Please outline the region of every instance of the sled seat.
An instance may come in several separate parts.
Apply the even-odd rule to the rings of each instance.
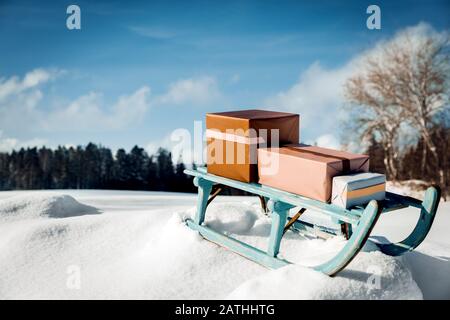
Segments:
[[[267,186],[256,183],[247,183],[214,175],[207,173],[206,168],[200,167],[195,170],[186,169],[184,172],[189,175],[203,179],[208,178],[206,179],[214,184],[223,185],[252,193],[268,199],[272,199],[276,198],[279,201],[289,203],[293,207],[297,206],[322,212],[340,221],[353,224],[358,222],[364,209],[359,207],[351,210],[349,210],[330,204],[291,193]]]

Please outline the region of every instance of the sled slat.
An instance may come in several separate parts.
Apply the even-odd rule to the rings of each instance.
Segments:
[[[197,231],[206,239],[217,244],[226,248],[266,267],[274,269],[282,267],[291,263],[282,259],[274,257],[259,249],[238,240],[225,235],[204,226],[196,224],[193,220],[187,218],[186,222],[189,227]]]
[[[328,215],[343,222],[353,224],[357,224],[364,209],[348,210],[341,208],[337,206],[312,199],[284,191],[266,186],[256,183],[246,183],[235,180],[222,177],[207,173],[203,168],[199,168],[196,170],[185,169],[185,173],[196,177],[200,177],[218,184],[221,184],[266,197],[274,200],[279,201],[308,209],[315,210]]]
[[[378,244],[382,252],[389,255],[396,256],[403,254],[403,253],[412,251],[422,243],[430,230],[434,220],[440,200],[441,194],[440,188],[436,186],[431,186],[426,190],[424,199],[422,202],[414,198],[399,196],[398,201],[402,201],[406,204],[417,207],[419,202],[421,211],[420,216],[414,229],[408,237],[398,243]]]

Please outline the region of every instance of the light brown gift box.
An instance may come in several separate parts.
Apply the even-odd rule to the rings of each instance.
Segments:
[[[207,113],[206,118],[207,140],[207,171],[213,174],[245,182],[255,182],[258,180],[257,173],[257,143],[262,141],[260,129],[266,129],[267,146],[272,146],[271,135],[271,129],[279,129],[279,145],[297,143],[299,142],[299,115],[290,113],[268,111],[267,110],[246,110],[217,113]],[[224,149],[221,157],[213,150],[220,146]],[[257,137],[251,137],[249,129],[253,129],[257,132]],[[227,156],[226,150],[234,150],[233,154]],[[231,131],[236,134],[226,134]]]
[[[289,145],[279,148],[262,148],[258,149],[258,163],[259,183],[272,187],[325,202],[329,202],[331,198],[332,180],[334,176],[346,174],[353,172],[368,172],[369,166],[369,157],[365,155],[357,154],[301,144]]]

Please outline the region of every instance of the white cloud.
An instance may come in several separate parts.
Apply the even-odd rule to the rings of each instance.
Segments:
[[[41,102],[43,95],[40,87],[54,78],[63,71],[55,70],[35,69],[27,73],[21,78],[17,76],[13,76],[7,79],[4,78],[0,79],[0,128],[6,133],[13,136],[17,136],[23,131],[35,129],[38,125],[40,113],[37,109],[37,105]],[[3,146],[8,145],[17,144],[13,138],[4,138],[2,142]]]
[[[167,135],[160,140],[148,142],[145,149],[150,156],[156,154],[159,148],[163,148],[171,152],[173,162],[176,163],[179,161],[180,157],[184,163],[193,163],[193,147],[191,141],[191,136],[187,131],[187,135],[183,134],[182,129],[173,132]]]
[[[48,109],[41,103],[44,98],[41,86],[66,71],[57,69],[49,70],[39,68],[26,73],[22,78],[15,76],[6,79],[0,77],[0,127],[6,133],[13,136],[22,136],[27,133],[45,130],[50,132],[61,131],[76,131],[83,130],[88,131],[111,130],[117,130],[142,121],[144,116],[150,107],[149,97],[151,88],[144,86],[130,94],[120,96],[110,108],[104,103],[102,93],[92,92],[79,97],[65,105],[58,104],[55,109]],[[4,140],[3,145],[13,145],[14,140]]]
[[[65,107],[54,111],[42,119],[42,126],[47,130],[52,131],[56,130],[63,131],[85,130],[89,131],[106,130],[113,130],[125,128],[131,124],[140,122],[150,107],[149,94],[150,96],[150,87],[144,86],[131,94],[120,96],[117,101],[111,108],[107,108],[104,103],[102,94],[93,92],[78,98]]]
[[[26,74],[23,80],[22,84],[24,88],[29,88],[34,87],[40,84],[41,83],[47,82],[50,78],[54,76],[54,73],[48,71],[43,69],[36,69]]]
[[[30,91],[30,92],[26,94],[22,94],[18,97],[21,102],[22,102],[22,106],[27,110],[31,111],[31,110],[35,109],[38,104],[42,99],[43,98],[43,94],[41,90],[35,89]]]
[[[146,151],[150,154],[155,154],[158,150],[161,147],[171,152],[173,162],[176,163],[181,159],[186,164],[196,163],[197,164],[204,164],[203,159],[205,158],[206,154],[204,135],[201,123],[197,123],[194,128],[194,133],[184,128],[179,128],[174,130],[169,134],[163,137],[162,139],[149,142],[146,146]]]
[[[149,95],[150,97],[151,91],[148,86],[143,86],[132,94],[130,95],[124,95],[120,97],[116,103],[113,108],[113,117],[110,121],[112,126],[119,126],[128,125],[132,123],[139,122],[143,119],[143,117],[148,110],[150,106]]]
[[[8,152],[12,150],[17,146],[18,142],[18,140],[13,138],[1,138],[0,136],[0,152]]]
[[[383,48],[387,45],[394,42],[402,42],[409,38],[412,44],[419,45],[423,40],[425,35],[431,35],[444,38],[442,37],[448,36],[448,32],[437,33],[430,25],[423,23],[419,23],[418,25],[403,29],[396,34],[393,38],[381,41],[376,44],[375,48],[362,52],[354,57],[345,64],[337,68],[325,68],[318,62],[314,63],[302,73],[297,82],[290,88],[266,99],[266,104],[271,106],[300,114],[301,136],[301,140],[314,141],[318,137],[323,137],[331,135],[338,141],[339,139],[341,120],[348,116],[343,112],[342,107],[345,103],[343,93],[344,93],[343,86],[346,80],[355,72],[360,69],[360,65],[366,56],[376,57]]]
[[[422,22],[414,26],[409,27],[402,29],[395,34],[394,37],[378,42],[376,46],[372,49],[365,52],[364,55],[366,56],[370,55],[372,59],[379,57],[381,51],[390,46],[403,45],[408,44],[415,52],[422,47],[430,37],[448,45],[450,45],[449,41],[450,37],[450,30],[445,30],[441,32],[436,31],[432,26],[426,23]]]
[[[313,64],[300,76],[299,81],[287,90],[267,99],[266,104],[300,114],[301,134],[301,139],[303,139],[303,133],[308,132],[306,139],[311,139],[320,135],[334,133],[337,131],[339,115],[339,108],[343,102],[343,85],[345,81],[352,73],[354,69],[353,60],[340,68],[328,69],[322,67],[318,61]]]
[[[175,82],[170,85],[168,91],[157,99],[157,103],[162,104],[173,104],[177,105],[189,103],[198,104],[204,104],[213,101],[221,96],[216,80],[212,77],[204,76],[203,77],[183,79]]]
[[[29,72],[21,79],[16,76],[11,77],[8,79],[0,78],[0,101],[4,100],[13,95],[16,95],[28,90],[36,87],[42,84],[47,82],[51,79],[55,78],[58,72],[54,70],[36,69]]]
[[[237,84],[240,80],[240,74],[236,74],[238,73],[234,74],[230,77],[229,82],[231,84]]]
[[[56,97],[57,101],[46,97],[42,85],[65,71],[57,70],[36,69],[26,74],[21,78],[16,76],[6,79],[0,77],[0,127],[6,135],[0,141],[0,147],[4,150],[16,149],[28,145],[32,146],[47,143],[46,140],[32,138],[43,133],[46,138],[50,134],[64,134],[68,132],[75,132],[114,131],[130,127],[143,121],[150,107],[158,107],[169,104],[177,105],[192,104],[196,105],[207,103],[221,96],[215,78],[207,76],[177,80],[170,85],[166,92],[151,97],[151,89],[147,86],[143,86],[132,93],[123,95],[110,103],[101,92],[90,92],[80,96],[68,102],[64,101],[64,97]],[[174,151],[174,160],[178,160],[179,152]],[[166,147],[172,149],[166,142]],[[54,107],[49,109],[49,105]]]
[[[48,142],[46,139],[36,138],[31,139],[22,141],[16,138],[6,137],[3,136],[3,132],[1,130],[0,132],[0,152],[9,152],[13,150],[17,150],[23,147],[23,148],[30,147],[40,147],[47,144]]]
[[[330,134],[325,134],[318,137],[318,138],[313,141],[308,141],[308,144],[315,145],[319,146],[320,147],[335,149],[341,149],[341,145],[338,139],[334,135]]]

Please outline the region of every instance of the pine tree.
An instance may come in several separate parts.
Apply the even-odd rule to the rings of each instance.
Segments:
[[[43,147],[38,151],[39,165],[42,171],[41,185],[43,189],[51,189],[52,187],[53,156],[53,152],[52,150],[45,147]]]
[[[39,164],[39,160],[38,153],[36,148],[28,148],[25,152],[23,161],[24,165],[23,172],[23,181],[25,189],[31,189],[42,188],[41,182],[42,180],[42,171]]]
[[[115,187],[115,188],[122,189],[126,188],[127,182],[129,179],[129,164],[128,157],[125,150],[123,149],[118,149],[116,153],[116,160],[114,165]]]
[[[164,191],[170,191],[174,186],[174,169],[172,160],[171,153],[166,150],[159,147],[157,155],[158,172],[159,182],[159,188]]]
[[[158,190],[158,185],[159,177],[158,166],[156,162],[154,160],[154,156],[151,156],[148,161],[147,166],[147,174],[146,179],[147,185],[149,190]]]
[[[9,176],[10,176],[9,169],[10,158],[9,154],[5,153],[0,153],[0,190],[6,190],[10,189],[10,185]]]
[[[171,153],[163,148],[159,149],[157,154],[149,157],[142,147],[134,146],[128,154],[124,149],[118,149],[114,158],[110,149],[90,143],[86,146],[68,147],[60,146],[54,150],[45,147],[21,149],[10,153],[0,153],[0,190],[13,189],[34,189],[38,188],[49,189],[55,188],[64,189],[69,188],[74,189],[95,188],[118,189],[157,190],[187,192],[196,191],[193,186],[192,179],[184,174],[185,165],[180,159],[174,168]]]
[[[109,184],[113,181],[114,177],[114,161],[111,150],[107,148],[106,148],[101,147],[99,151],[100,153],[100,186],[103,188],[107,188]]]
[[[129,186],[135,189],[143,189],[147,175],[146,170],[147,172],[147,167],[148,157],[144,149],[137,146],[134,146],[130,152],[129,156]]]

